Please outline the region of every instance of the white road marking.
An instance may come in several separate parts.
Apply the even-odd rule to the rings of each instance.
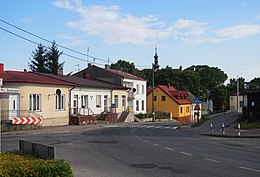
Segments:
[[[167,126],[162,128],[167,129],[172,128],[169,126]]]
[[[238,167],[238,168],[246,170],[260,173],[260,170],[250,168],[246,167],[243,167],[242,166]]]
[[[168,147],[164,147],[164,149],[168,150],[173,151],[174,149]]]
[[[180,152],[180,153],[185,155],[192,156],[192,154],[190,153],[184,152]]]
[[[179,127],[175,126],[177,127],[173,127],[170,129],[177,129]]]
[[[157,126],[154,128],[158,129],[164,127],[162,126]]]
[[[143,140],[144,139],[139,137],[139,140]]]
[[[222,162],[214,159],[208,158],[204,158],[204,160],[216,163],[219,163]]]
[[[144,141],[145,143],[149,143],[151,141],[145,140]]]
[[[157,144],[152,144],[155,146],[160,146]]]

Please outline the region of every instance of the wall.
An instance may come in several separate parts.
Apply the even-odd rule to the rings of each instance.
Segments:
[[[154,103],[155,112],[167,112],[171,113],[173,118],[177,119],[185,117],[190,118],[190,114],[191,108],[190,104],[181,105],[177,104],[174,100],[159,88],[157,86],[154,91],[154,97],[155,95],[157,99]],[[147,100],[147,112],[152,112],[152,92],[148,95]],[[166,100],[164,101],[162,101],[162,96],[166,96]],[[181,111],[181,107],[183,110],[182,114]]]
[[[5,87],[10,88],[17,88],[19,89],[20,97],[20,110],[29,110],[30,108],[30,94],[40,94],[41,96],[41,111],[40,111],[35,112],[39,114],[44,117],[43,118],[43,122],[42,126],[49,126],[64,125],[68,125],[69,121],[69,92],[70,86],[53,85],[43,84],[21,83],[5,83]],[[65,94],[65,110],[60,111],[56,111],[56,89],[60,89],[61,90],[61,94]]]
[[[135,99],[127,101],[129,102],[128,105],[131,105],[133,108],[133,112],[136,114],[142,113],[145,114],[147,109],[147,107],[146,102],[147,104],[146,97],[146,81],[138,80],[124,79],[123,82],[123,86],[129,87],[131,88],[130,92],[131,90],[132,92],[134,87],[136,90],[136,92],[134,92],[134,97]],[[140,102],[139,103],[139,110],[135,109],[137,108],[137,103],[136,101]],[[142,101],[144,101],[144,108],[142,111]],[[139,87],[139,91],[138,93],[137,84]],[[144,86],[144,90],[142,90],[142,86]]]
[[[237,111],[237,96],[230,96],[230,110],[233,111]],[[239,111],[241,114],[243,106],[241,108],[240,105],[241,100],[243,103],[243,96],[239,96],[238,101],[239,99]]]
[[[120,113],[124,111],[127,111],[128,106],[127,95],[128,94],[126,90],[118,90],[116,89],[112,91],[112,102],[114,105],[114,96],[117,95],[118,95],[118,107],[116,109],[116,113]],[[122,103],[122,96],[125,96],[125,105],[123,108]]]
[[[107,95],[108,99],[108,107],[112,106],[111,105],[111,90],[105,89],[100,89],[82,88],[76,88],[71,91],[72,94],[71,99],[71,108],[73,108],[73,99],[74,95],[78,95],[78,108],[81,108],[81,95],[88,95],[88,106],[94,113],[95,114],[99,114],[103,112],[104,110],[104,96]],[[97,95],[101,95],[101,107],[96,107],[96,97]]]

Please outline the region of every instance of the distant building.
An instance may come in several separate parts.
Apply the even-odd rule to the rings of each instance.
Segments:
[[[134,114],[142,113],[146,113],[146,85],[147,81],[144,79],[125,72],[118,70],[111,69],[107,64],[105,68],[101,68],[94,65],[90,65],[85,69],[74,74],[74,76],[85,78],[93,78],[99,80],[104,81],[130,88],[128,89],[127,102],[128,108],[124,111],[128,111],[136,113]],[[127,99],[124,97],[114,97],[114,98],[112,103],[118,106],[117,104],[117,100],[120,99],[120,100]]]
[[[157,85],[154,89],[154,106],[155,112],[165,112],[170,113],[170,117],[181,121],[191,121],[191,102],[188,98],[188,92],[186,91],[179,90],[170,85],[165,86],[163,85]],[[149,89],[147,93],[147,112],[152,112],[152,89]]]
[[[242,94],[241,94],[237,97],[238,96],[234,94],[234,95],[229,96],[229,106],[231,111],[237,111],[241,113],[242,113],[242,110],[244,106],[244,98]]]

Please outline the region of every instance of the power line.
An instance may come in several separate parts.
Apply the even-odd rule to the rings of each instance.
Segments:
[[[10,31],[1,27],[0,28],[0,29],[13,35],[20,38],[25,40],[34,44],[38,45],[40,44],[34,41],[29,39],[17,34]],[[88,60],[84,59],[70,55],[63,52],[62,54],[66,56],[68,56],[72,58],[86,62]]]
[[[0,21],[10,26],[12,26],[12,27],[22,31],[28,34],[40,39],[50,43],[54,42],[52,41],[51,41],[40,36],[32,33],[19,27],[8,22],[0,18]],[[57,43],[56,42],[57,46],[58,46],[62,48],[78,54],[89,57],[93,59],[94,59],[107,62],[107,60],[96,57],[80,52],[76,51],[77,50],[71,49],[69,48],[64,46]],[[20,37],[22,37],[21,35]]]

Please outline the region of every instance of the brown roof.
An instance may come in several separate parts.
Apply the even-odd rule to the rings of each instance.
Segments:
[[[94,79],[86,78],[82,78],[74,76],[56,75],[51,74],[47,73],[36,73],[39,75],[43,75],[48,77],[57,79],[68,82],[72,83],[76,86],[81,87],[92,88],[96,88],[113,89],[121,89],[126,90],[130,88],[119,85],[114,84],[107,82]]]
[[[161,85],[157,85],[156,88],[158,87],[159,88],[175,101],[177,103],[180,105],[183,104],[191,104],[191,101],[186,97],[188,97],[188,93],[187,91],[179,90],[175,88],[174,87],[169,85],[167,86]],[[152,89],[148,91],[147,94],[148,96],[152,91]]]
[[[68,82],[45,76],[36,74],[37,73],[30,72],[12,71],[5,71],[0,73],[0,78],[3,78],[3,81],[6,82],[10,82],[27,83],[45,84],[65,85],[74,86],[75,84]]]
[[[131,74],[124,72],[120,70],[111,69],[109,68],[105,68],[105,70],[112,73],[122,77],[126,79],[138,80],[145,81],[147,80],[144,79]]]

